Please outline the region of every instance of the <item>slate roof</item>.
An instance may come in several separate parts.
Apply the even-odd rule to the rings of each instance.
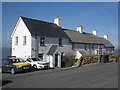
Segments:
[[[65,29],[63,29],[64,31],[68,36],[71,41],[71,42],[80,43],[84,43],[97,44],[103,44],[107,47],[115,47],[110,43],[111,42],[103,38],[95,36],[95,35],[88,33],[82,32],[84,33],[80,33],[76,31]]]
[[[23,17],[21,16],[22,19],[29,30],[32,35],[37,35],[49,37],[53,37],[64,38],[68,38],[64,31],[61,29],[62,28],[53,23],[43,21],[29,18]]]
[[[105,39],[106,38],[99,37],[99,38],[103,44],[107,47],[114,47],[111,42]]]
[[[89,33],[85,33],[84,31],[84,33],[80,33],[76,31],[71,30],[63,29],[68,36],[72,42],[85,43],[89,43],[93,44],[91,43],[96,44],[104,44],[102,43],[101,43],[98,37],[94,35]]]
[[[52,45],[47,54],[48,55],[53,55],[55,52],[57,48],[57,45]]]

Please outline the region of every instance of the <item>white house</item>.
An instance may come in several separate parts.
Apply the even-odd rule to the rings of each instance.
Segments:
[[[93,31],[93,34],[83,32],[82,27],[83,26],[78,26],[76,31],[61,28],[60,23],[60,17],[57,17],[54,19],[54,23],[48,22],[43,21],[29,18],[25,17],[20,17],[17,23],[16,24],[11,36],[12,40],[12,56],[21,57],[19,58],[37,57],[41,58],[45,61],[50,62],[50,67],[61,67],[61,62],[65,60],[64,56],[70,55],[74,55],[75,58],[78,59],[84,54],[97,54],[98,50],[98,47],[103,49],[106,52],[113,52],[114,48],[114,46],[107,40],[107,36],[105,36],[106,39],[98,37],[97,34],[96,30]]]
[[[64,31],[63,31],[59,25],[59,17],[55,18],[55,22],[54,23],[46,22],[38,20],[28,18],[24,17],[20,17],[13,31],[11,36],[12,38],[12,56],[21,57],[21,58],[36,57],[42,58],[45,61],[50,62],[50,67],[61,67],[61,60],[65,59],[64,58],[64,55],[68,53],[66,52],[72,52],[72,47],[69,43],[69,40],[67,36]]]

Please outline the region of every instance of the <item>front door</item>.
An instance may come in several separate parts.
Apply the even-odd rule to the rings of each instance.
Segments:
[[[58,67],[58,54],[55,54],[55,67]]]

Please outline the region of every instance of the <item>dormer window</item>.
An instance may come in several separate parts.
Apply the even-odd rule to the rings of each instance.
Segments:
[[[63,39],[59,38],[59,46],[62,46],[62,40]]]
[[[45,39],[46,38],[42,37],[40,39],[40,46],[45,46]]]
[[[15,45],[18,45],[18,36],[16,36],[15,39]]]
[[[26,36],[23,36],[23,45],[26,45]]]

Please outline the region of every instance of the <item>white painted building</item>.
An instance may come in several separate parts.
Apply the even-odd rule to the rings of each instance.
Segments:
[[[32,43],[31,45],[32,41],[32,36],[25,24],[21,18],[22,17],[20,17],[13,31],[11,36],[12,38],[12,56],[15,56],[23,58],[30,57],[31,57],[32,49],[31,50],[32,46]]]
[[[41,58],[45,61],[49,62],[50,63],[50,67],[54,68],[55,67],[61,67],[61,62],[65,61],[65,56],[69,55],[73,55],[75,58],[76,59],[80,59],[80,57],[84,54],[82,53],[91,54],[97,54],[98,48],[99,47],[100,47],[106,51],[113,52],[114,48],[114,47],[108,40],[103,38],[99,38],[97,35],[97,31],[95,31],[94,29],[93,34],[86,33],[81,29],[83,29],[82,25],[78,26],[76,31],[65,29],[61,28],[60,23],[61,25],[60,19],[61,21],[60,17],[56,17],[54,20],[54,23],[48,22],[43,21],[29,18],[24,17],[20,17],[17,23],[16,24],[14,29],[11,35],[12,41],[12,56],[14,56],[22,58],[37,57]],[[103,36],[106,38],[108,38],[108,36]]]
[[[42,21],[40,21],[33,19],[22,17],[20,17],[13,31],[11,36],[12,38],[12,56],[14,56],[22,58],[37,57],[41,58],[45,61],[50,62],[50,67],[61,67],[61,60],[64,60],[64,55],[68,53],[66,52],[72,52],[72,47],[69,43],[69,40],[67,36],[64,31],[61,30],[61,27],[57,26],[59,25],[59,21],[57,24],[57,20],[55,20],[55,24],[53,23],[46,22]],[[57,18],[58,20],[58,17]]]

